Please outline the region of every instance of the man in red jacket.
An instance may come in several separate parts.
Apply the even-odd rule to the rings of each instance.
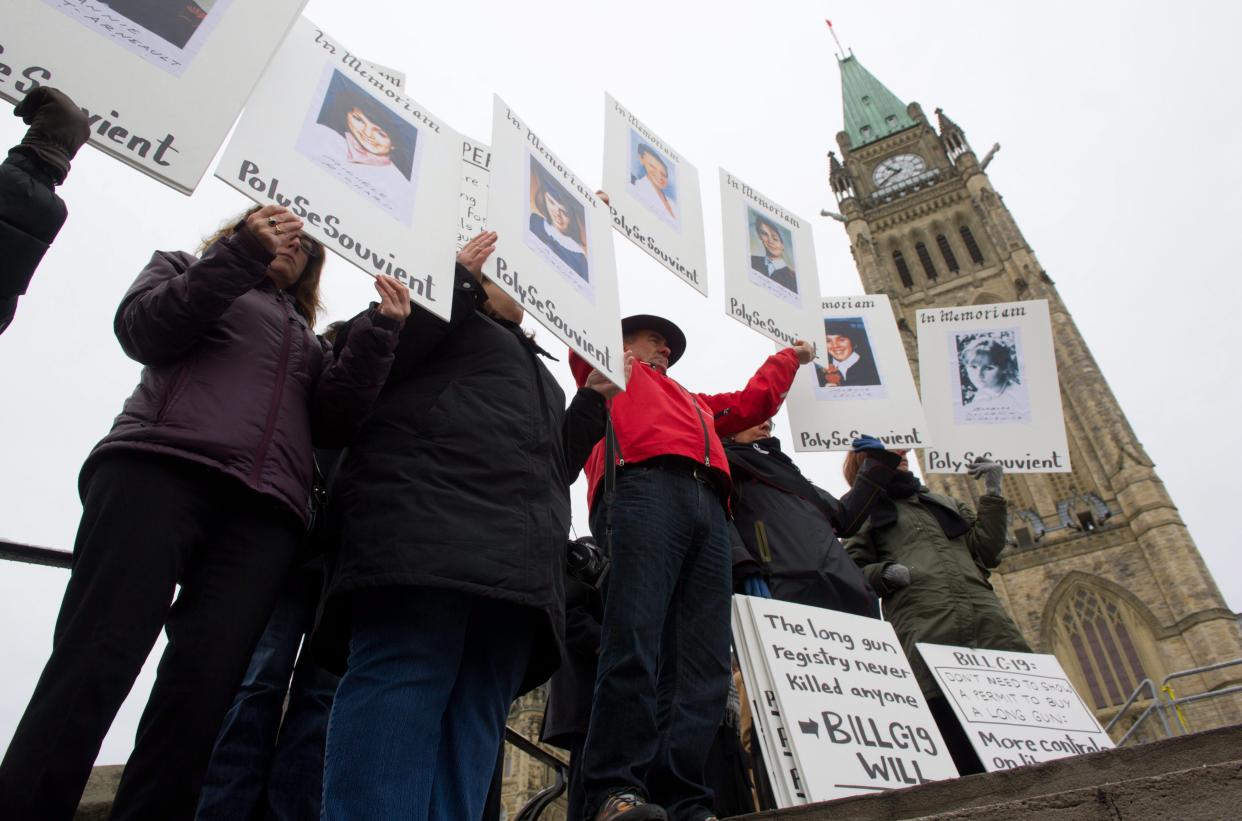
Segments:
[[[781,406],[799,365],[811,362],[813,347],[802,341],[768,358],[742,391],[712,395],[691,393],[665,373],[685,353],[686,336],[674,323],[660,317],[637,314],[622,321],[625,351],[636,359],[626,390],[609,401],[616,471],[614,499],[603,499],[607,441],[597,443],[587,463],[592,530],[600,544],[610,544],[612,563],[607,582],[595,696],[583,758],[582,784],[595,820],[684,819],[694,821],[713,817],[711,790],[704,785],[703,764],[725,709],[729,682],[731,550],[725,509],[731,480],[721,438],[768,420]],[[580,386],[592,376],[590,365],[571,353],[570,365]]]

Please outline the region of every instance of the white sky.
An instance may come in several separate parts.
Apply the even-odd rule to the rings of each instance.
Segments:
[[[724,166],[804,218],[813,219],[823,294],[861,293],[842,225],[814,216],[835,204],[827,185],[826,157],[842,124],[839,78],[823,17],[832,18],[843,41],[901,99],[947,110],[981,156],[996,141],[1004,147],[987,171],[1069,307],[1234,610],[1242,607],[1242,563],[1228,472],[1240,455],[1238,380],[1229,371],[1239,272],[1234,247],[1242,171],[1236,150],[1242,115],[1236,88],[1242,64],[1235,42],[1242,6],[1209,2],[1001,2],[977,0],[680,4],[568,2],[439,4],[313,0],[306,15],[362,57],[406,71],[411,96],[468,135],[489,140],[492,92],[498,92],[580,176],[598,179],[602,163],[603,95],[606,89],[700,168],[713,294],[705,301],[617,235],[622,311],[666,314],[687,329],[691,346],[674,375],[696,390],[728,390],[741,385],[772,345],[723,314],[717,166]],[[0,343],[0,537],[69,549],[80,513],[76,473],[131,391],[140,368],[123,356],[110,329],[116,303],[154,249],[188,249],[248,201],[209,176],[188,199],[86,147],[61,191],[71,216]],[[6,747],[48,652],[66,572],[0,562],[0,748]],[[329,320],[355,313],[370,297],[369,279],[333,257],[325,281]],[[106,741],[100,763],[124,761],[152,675],[152,660]],[[821,486],[842,493],[838,455],[802,454],[797,462]],[[24,128],[0,111],[0,146],[17,142]],[[576,520],[584,533],[582,488],[576,488]],[[540,341],[559,353],[549,332]],[[789,435],[782,413],[777,433]]]

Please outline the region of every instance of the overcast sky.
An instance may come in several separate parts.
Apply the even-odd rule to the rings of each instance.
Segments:
[[[1233,370],[1238,287],[1235,245],[1242,174],[1237,148],[1242,119],[1236,86],[1242,67],[1235,41],[1242,7],[1212,2],[886,2],[679,3],[483,2],[456,4],[314,0],[306,15],[358,55],[407,72],[410,96],[468,135],[489,140],[492,92],[499,93],[574,171],[590,181],[601,174],[604,91],[610,92],[700,169],[713,291],[706,301],[616,234],[623,311],[667,314],[689,331],[690,347],[674,374],[693,389],[712,391],[738,388],[773,346],[723,314],[717,166],[722,166],[813,223],[823,294],[861,293],[842,225],[814,215],[835,204],[827,185],[826,155],[842,125],[839,77],[824,17],[832,19],[845,45],[901,99],[946,109],[981,156],[995,141],[1004,146],[987,172],[1058,288],[1234,610],[1242,606],[1242,568],[1229,474],[1240,453],[1238,380]],[[134,386],[140,368],[122,354],[110,329],[116,304],[153,249],[187,250],[248,201],[209,175],[189,199],[86,147],[61,191],[71,218],[39,270],[12,326],[0,339],[0,537],[69,549],[80,513],[76,472]],[[46,658],[66,571],[3,563],[0,567],[0,748],[6,746]],[[324,278],[329,320],[355,313],[372,295],[369,278],[333,257]],[[101,764],[125,760],[154,665],[150,662],[103,748]],[[813,481],[842,493],[839,455],[804,454],[796,459]],[[5,105],[0,114],[0,145],[14,144],[24,130]],[[578,486],[574,519],[583,533],[583,490]],[[539,340],[557,353],[564,351],[545,330]],[[789,433],[782,413],[777,433]]]

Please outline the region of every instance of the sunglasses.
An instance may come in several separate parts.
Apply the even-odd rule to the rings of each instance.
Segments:
[[[301,249],[308,259],[316,259],[320,257],[322,253],[322,246],[316,241],[304,235],[300,235],[298,239]]]

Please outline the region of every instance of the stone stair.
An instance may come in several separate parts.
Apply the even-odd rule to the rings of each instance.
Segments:
[[[1140,745],[1023,767],[1013,770],[966,777],[784,810],[745,816],[749,819],[860,821],[891,821],[921,819],[951,821],[1133,821],[1229,821],[1242,818],[1242,726],[1232,726]]]
[[[944,821],[1232,821],[1242,818],[1242,729],[1239,725],[1000,772],[973,776],[749,816],[750,821],[773,818],[782,821],[898,821],[918,819]],[[95,768],[74,821],[105,821],[120,777],[120,765]]]

